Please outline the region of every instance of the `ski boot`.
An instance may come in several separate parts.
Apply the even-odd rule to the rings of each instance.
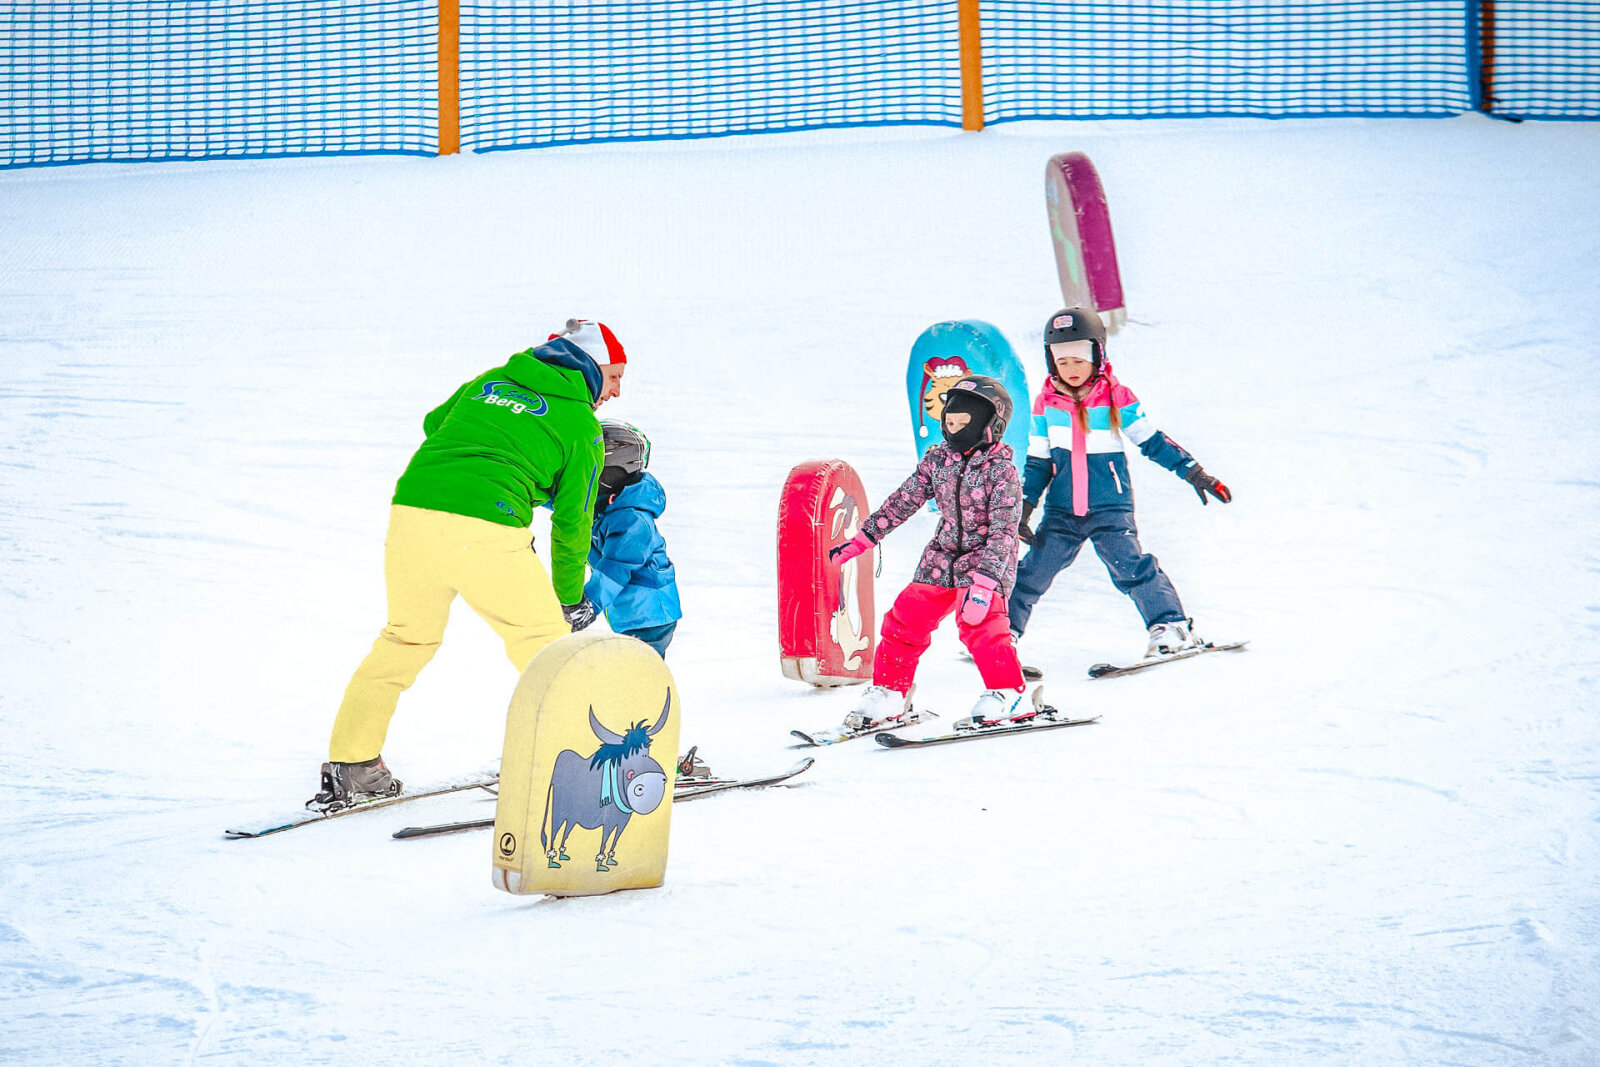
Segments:
[[[337,811],[365,801],[396,796],[401,792],[402,783],[394,778],[380,756],[363,762],[326,762],[321,765],[321,790],[305,804],[308,809],[321,812]]]
[[[911,697],[915,687],[904,696],[884,686],[871,685],[862,693],[854,709],[844,718],[844,726],[851,731],[861,732],[880,725],[892,725],[897,720],[911,711]]]
[[[677,781],[689,784],[697,784],[702,781],[712,780],[714,776],[706,763],[697,757],[697,746],[693,746],[677,763],[676,774]]]
[[[956,721],[955,728],[965,730],[976,730],[990,727],[1015,725],[1032,719],[1040,714],[1042,707],[1042,687],[1036,687],[1032,699],[1026,699],[1024,693],[1011,690],[988,690],[979,696],[968,717]]]
[[[1206,643],[1192,632],[1192,620],[1185,619],[1174,622],[1157,623],[1150,626],[1148,632],[1149,638],[1145,655],[1147,660],[1202,646]]]

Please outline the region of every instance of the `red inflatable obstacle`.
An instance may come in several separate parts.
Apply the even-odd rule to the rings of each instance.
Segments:
[[[1125,302],[1105,194],[1097,172],[1088,157],[1079,151],[1053,155],[1047,163],[1046,184],[1047,209],[1063,299],[1067,306],[1083,306],[1097,310],[1112,332],[1126,320]]]
[[[863,554],[840,566],[826,560],[827,548],[853,538],[870,511],[860,477],[842,460],[816,460],[798,464],[790,472],[783,488],[778,520],[778,593],[781,661],[784,675],[817,686],[847,685],[871,680],[876,639],[872,570],[874,553]]]

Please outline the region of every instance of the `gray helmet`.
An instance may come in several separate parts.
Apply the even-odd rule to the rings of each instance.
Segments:
[[[610,419],[601,421],[605,454],[603,466],[619,468],[631,475],[642,472],[648,467],[651,448],[650,441],[642,431],[627,422]]]
[[[1055,343],[1087,339],[1092,342],[1093,362],[1094,371],[1098,374],[1104,361],[1106,345],[1106,326],[1095,310],[1079,306],[1061,309],[1051,315],[1044,328],[1044,351],[1049,375],[1056,376],[1057,372],[1049,347]]]

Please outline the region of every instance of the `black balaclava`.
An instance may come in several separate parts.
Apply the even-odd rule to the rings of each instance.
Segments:
[[[995,413],[993,405],[986,399],[968,391],[952,389],[947,395],[944,413],[967,413],[972,417],[965,427],[953,434],[944,428],[941,415],[941,426],[946,441],[953,450],[959,453],[966,453],[985,441],[986,430]]]
[[[618,494],[624,489],[640,481],[643,476],[643,471],[629,471],[619,466],[607,466],[602,469],[598,482],[598,490],[596,498],[596,513],[604,511]]]

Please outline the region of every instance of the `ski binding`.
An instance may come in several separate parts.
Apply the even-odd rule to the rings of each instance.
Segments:
[[[980,726],[959,722],[951,733],[928,738],[912,739],[889,733],[878,733],[874,739],[881,745],[888,748],[911,748],[958,742],[998,736],[1093,724],[1099,721],[1099,716],[1088,718],[1071,718],[1053,707],[1043,703],[1042,689],[1036,688],[1033,693],[1031,709],[1015,717]]]
[[[936,717],[935,713],[914,706],[912,710],[891,720],[884,720],[859,729],[850,729],[842,725],[808,733],[800,730],[792,730],[790,734],[807,746],[818,747],[840,743],[871,734],[896,730]]]
[[[260,838],[314,823],[393,806],[409,801],[480,788],[493,795],[498,782],[498,774],[483,774],[458,779],[425,789],[405,791],[397,795],[360,801],[345,807],[325,811],[303,810],[294,813],[279,821],[251,829],[229,829],[224,831],[225,837],[232,839]]]

